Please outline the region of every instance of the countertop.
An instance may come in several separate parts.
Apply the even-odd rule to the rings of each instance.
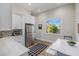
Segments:
[[[48,49],[51,49],[53,51],[56,50],[54,51],[58,51],[64,54],[72,56],[79,56],[79,42],[75,42],[78,43],[74,46],[70,46],[67,42],[67,40],[61,39],[57,39],[59,40],[55,40],[57,41],[51,45]],[[50,52],[52,51],[49,51],[49,53]]]
[[[15,41],[13,36],[10,37],[0,38],[0,56],[18,56],[24,53],[29,51],[29,49],[25,47],[16,41]]]

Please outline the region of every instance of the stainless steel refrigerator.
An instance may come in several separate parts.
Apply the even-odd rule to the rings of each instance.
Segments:
[[[27,24],[26,22],[25,27],[25,46],[28,47],[32,45],[33,43],[33,33],[32,35],[33,31],[33,24]]]

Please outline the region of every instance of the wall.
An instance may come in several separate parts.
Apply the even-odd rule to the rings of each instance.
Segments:
[[[7,3],[9,4],[3,3],[2,5],[0,2],[0,30],[7,30],[12,29],[12,19],[11,21],[12,15],[11,4]]]
[[[37,39],[45,40],[50,42],[54,42],[57,38],[59,38],[63,36],[67,36],[65,35],[70,36],[76,37],[74,35],[75,31],[74,33],[75,30],[74,25],[75,27],[75,22],[74,21],[75,17],[74,13],[75,15],[75,4],[69,4],[69,5],[58,8],[49,10],[49,11],[42,13],[36,16],[36,35]],[[47,34],[46,31],[46,22],[47,18],[61,18],[62,22],[61,34]],[[42,24],[42,30],[39,30],[38,28],[38,24]]]
[[[76,15],[75,13],[76,17],[75,20],[76,18],[76,24],[75,22],[76,28],[76,38],[79,42],[79,35],[78,31],[77,24],[79,24],[79,4],[76,4]]]

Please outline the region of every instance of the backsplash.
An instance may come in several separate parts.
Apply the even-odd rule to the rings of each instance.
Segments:
[[[12,36],[12,30],[8,30],[4,31],[0,31],[0,38],[10,36]]]
[[[22,35],[22,29],[18,30],[20,29],[17,29],[13,30],[15,29],[12,30],[0,31],[0,38],[4,37],[13,36]]]
[[[2,33],[0,31],[0,39],[2,37]]]

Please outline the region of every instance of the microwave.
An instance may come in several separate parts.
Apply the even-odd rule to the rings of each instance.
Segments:
[[[22,29],[13,29],[12,35],[15,36],[22,35]]]

